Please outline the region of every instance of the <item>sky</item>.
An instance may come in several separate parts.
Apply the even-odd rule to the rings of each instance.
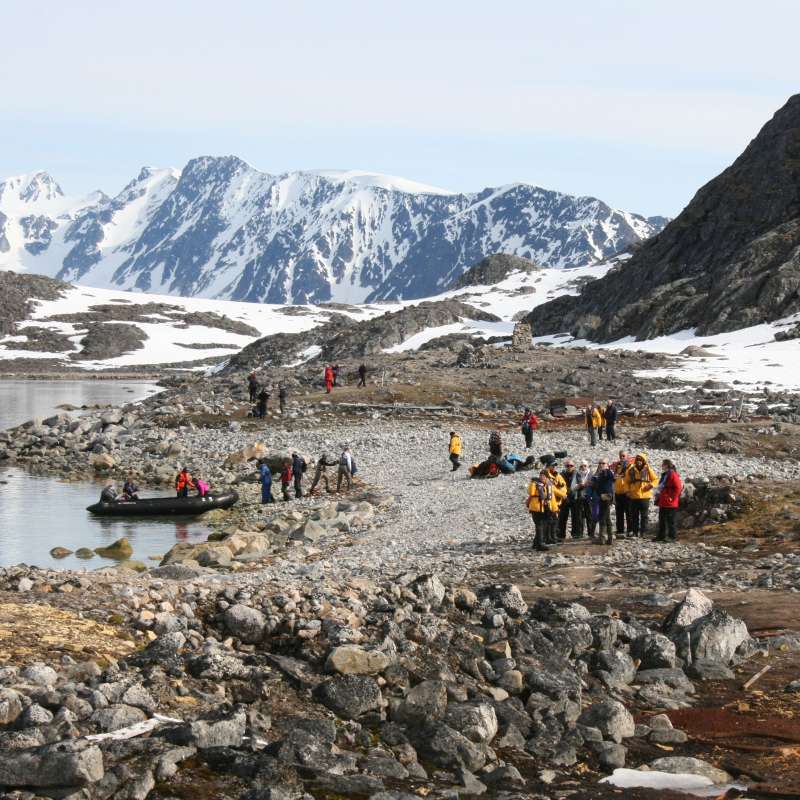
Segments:
[[[180,167],[196,155],[238,155],[263,172],[280,173],[297,169],[361,169],[401,176],[460,192],[522,181],[575,194],[592,195],[627,211],[675,216],[699,187],[729,164],[798,87],[800,4],[794,0],[671,2],[591,0],[572,3],[452,0],[406,0],[402,5],[358,0],[273,2],[269,0],[160,0],[73,2],[0,0],[5,35],[0,50],[0,177],[45,168],[71,196],[99,189],[114,195],[145,165]]]

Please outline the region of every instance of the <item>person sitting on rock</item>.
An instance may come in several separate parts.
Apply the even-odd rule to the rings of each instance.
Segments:
[[[112,483],[108,483],[101,492],[100,499],[101,502],[111,503],[117,500],[118,496],[115,485]]]
[[[139,498],[138,492],[139,490],[134,480],[132,475],[129,474],[123,486],[123,493],[124,499],[131,500],[138,500]]]
[[[176,494],[177,497],[188,497],[190,489],[194,489],[195,485],[191,475],[187,467],[184,466],[177,476],[175,484]]]

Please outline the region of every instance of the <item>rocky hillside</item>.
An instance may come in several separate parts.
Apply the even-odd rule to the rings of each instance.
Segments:
[[[800,310],[800,95],[795,95],[779,110],[732,165],[700,189],[684,211],[658,235],[643,245],[623,266],[584,288],[579,297],[561,297],[535,309],[529,317],[537,334],[571,331],[577,337],[606,342],[625,336],[650,338],[690,328],[707,335],[783,318]]]
[[[0,335],[4,336],[16,333],[16,323],[26,319],[30,314],[35,299],[50,300],[55,300],[69,287],[60,281],[36,275],[17,274],[9,271],[0,271]]]
[[[533,262],[527,259],[503,253],[498,253],[486,257],[465,271],[452,285],[453,289],[475,286],[492,286],[502,281],[515,272],[528,273],[542,269]]]
[[[183,170],[145,168],[113,199],[101,193],[71,201],[45,172],[0,182],[0,266],[45,274],[95,287],[131,289],[155,293],[277,303],[295,303],[427,297],[447,289],[461,273],[488,253],[508,252],[554,268],[592,264],[651,236],[663,227],[663,217],[647,218],[612,208],[596,198],[575,197],[522,183],[460,195],[385,176],[353,172],[301,172],[265,175],[236,157],[191,159]]]

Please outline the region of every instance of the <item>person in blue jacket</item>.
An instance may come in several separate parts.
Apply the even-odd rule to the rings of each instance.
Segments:
[[[266,463],[262,463],[259,470],[261,486],[261,500],[262,504],[274,503],[276,502],[272,494],[272,474],[269,467]]]

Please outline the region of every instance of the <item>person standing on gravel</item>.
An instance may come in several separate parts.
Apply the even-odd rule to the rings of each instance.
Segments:
[[[266,504],[275,503],[275,500],[272,494],[272,474],[267,462],[262,462],[259,468],[259,478],[261,485],[261,503]]]
[[[547,521],[546,538],[546,544],[557,544],[558,520],[561,506],[566,500],[568,494],[567,485],[558,470],[556,460],[553,458],[549,463],[546,470],[551,489],[551,499]]]
[[[286,403],[288,395],[288,389],[286,385],[285,380],[279,384],[279,406],[281,414],[283,414],[285,410]]]
[[[588,462],[582,461],[579,467],[573,474],[569,490],[570,498],[573,502],[575,510],[573,520],[572,537],[578,539],[583,538],[584,524],[588,533],[591,529],[591,512],[586,491],[591,481],[591,475]]]
[[[327,472],[327,468],[337,466],[338,462],[334,454],[323,453],[317,461],[314,477],[311,486],[309,490],[309,494],[313,494],[320,481],[324,481],[325,491],[330,493],[330,487]]]
[[[526,449],[531,449],[533,438],[533,432],[538,429],[538,419],[529,407],[525,407],[521,425],[521,430],[525,440],[526,445]]]
[[[591,487],[598,510],[596,523],[593,515],[591,526],[591,537],[596,544],[602,544],[604,528],[606,535],[606,544],[612,545],[612,528],[610,511],[614,496],[615,474],[610,468],[606,459],[599,460],[598,466],[591,480]],[[596,536],[596,526],[599,522],[599,534]]]
[[[258,410],[257,414],[260,419],[266,418],[268,402],[270,394],[264,386],[258,394]]]
[[[292,462],[290,458],[285,458],[282,465],[280,480],[281,480],[281,489],[284,502],[290,500],[289,487],[291,485],[293,478]]]
[[[605,417],[606,437],[609,442],[616,441],[615,426],[618,416],[618,409],[613,399],[609,399],[605,411]]]
[[[304,458],[302,458],[298,453],[292,453],[292,470],[294,485],[295,499],[301,499],[303,495],[302,490],[302,481],[303,475],[307,468],[307,464]]]
[[[325,385],[326,393],[331,393],[332,389],[334,385],[334,374],[333,369],[330,365],[325,367],[324,374],[324,381]]]
[[[657,475],[649,465],[645,454],[639,453],[626,472],[626,479],[630,526],[629,535],[635,538],[644,538],[648,525],[649,509],[654,486],[657,480]]]
[[[365,364],[362,363],[358,368],[358,372],[359,378],[358,387],[366,387],[366,378],[367,370]]]
[[[571,527],[571,534],[572,538],[576,538],[575,533],[578,529],[578,524],[576,518],[575,504],[569,491],[560,506],[558,518],[558,539],[562,541],[566,540],[566,533],[568,520],[572,518]],[[564,463],[564,468],[561,472],[560,475],[566,487],[571,485],[575,469],[574,461],[568,458]]]
[[[461,466],[460,462],[460,458],[462,454],[463,446],[461,437],[454,431],[450,431],[449,450],[449,458],[452,464],[452,472],[456,471]]]
[[[657,541],[676,540],[677,536],[676,523],[677,510],[679,506],[680,497],[683,490],[683,482],[673,462],[666,458],[662,464],[662,472],[656,492],[656,504],[659,510],[659,527]]]
[[[340,456],[337,477],[337,493],[340,492],[343,481],[347,484],[347,489],[349,492],[352,488],[352,477],[354,464],[352,455],[348,446],[345,446]]]
[[[632,463],[625,450],[619,450],[619,460],[610,465],[615,477],[614,488],[615,523],[617,539],[624,538],[626,531],[630,532],[630,524],[627,491],[628,491],[626,473]]]
[[[590,445],[594,448],[597,444],[597,433],[599,428],[602,424],[602,418],[599,409],[594,405],[590,405],[585,408],[585,421],[589,436]]]
[[[549,517],[553,497],[549,474],[546,469],[541,471],[537,477],[532,478],[529,484],[526,505],[534,524],[535,534],[533,548],[538,551],[548,551],[549,549],[545,541],[548,537]]]
[[[252,371],[248,376],[247,383],[248,381],[249,399],[250,403],[255,403],[258,387],[258,382],[256,372]]]

